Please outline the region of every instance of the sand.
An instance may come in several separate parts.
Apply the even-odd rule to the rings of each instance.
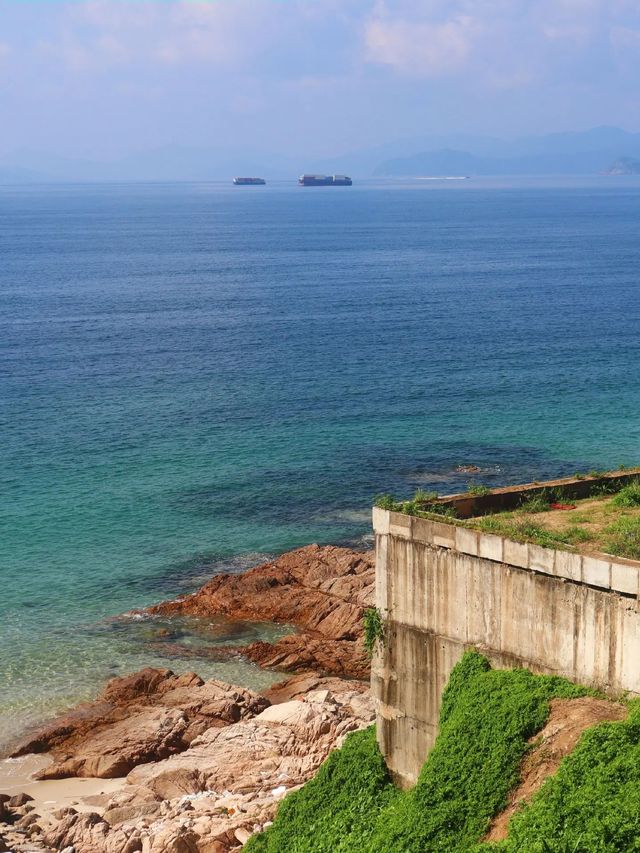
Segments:
[[[99,799],[91,803],[84,802],[85,798],[96,798],[102,794],[110,794],[123,787],[126,779],[72,778],[55,780],[33,781],[32,775],[49,764],[52,760],[50,756],[46,755],[29,755],[15,759],[0,760],[0,794],[14,794],[25,792],[34,798],[34,808],[42,815],[72,804],[78,811],[100,811]]]

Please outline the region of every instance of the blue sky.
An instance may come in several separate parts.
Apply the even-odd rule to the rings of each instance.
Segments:
[[[118,157],[129,152],[163,145],[248,147],[290,154],[302,149],[315,156],[335,154],[403,137],[459,132],[509,136],[610,124],[640,132],[640,0],[343,0],[154,0],[99,0],[68,2],[29,0],[0,0],[0,155],[26,148],[84,157]]]

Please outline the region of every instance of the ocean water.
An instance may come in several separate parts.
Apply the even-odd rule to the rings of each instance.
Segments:
[[[596,179],[567,181],[364,183],[351,188],[303,189],[285,184],[243,189],[219,184],[0,187],[0,745],[26,725],[96,691],[106,678],[152,663],[261,687],[273,677],[237,657],[221,658],[217,646],[278,634],[272,626],[194,620],[171,624],[121,614],[193,588],[214,570],[237,571],[270,555],[311,542],[368,542],[370,505],[376,492],[408,496],[418,487],[449,491],[464,488],[469,476],[455,473],[458,464],[481,465],[480,480],[492,486],[640,460],[640,179]]]

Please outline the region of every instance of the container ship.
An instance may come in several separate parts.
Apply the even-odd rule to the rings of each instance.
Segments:
[[[345,175],[335,175],[331,176],[312,174],[304,174],[299,177],[298,183],[302,186],[352,186],[352,179]]]
[[[237,177],[233,178],[233,185],[265,185],[266,183],[265,179],[258,177]]]

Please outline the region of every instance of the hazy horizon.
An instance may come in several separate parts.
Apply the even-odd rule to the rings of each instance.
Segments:
[[[0,101],[4,118],[0,161],[35,151],[78,160],[113,160],[167,147],[269,152],[291,159],[303,151],[310,158],[332,157],[405,139],[460,134],[511,139],[555,132],[580,131],[604,125],[640,132],[637,55],[640,44],[640,9],[627,0],[547,0],[526,4],[510,4],[503,0],[445,0],[384,2],[368,0],[294,0],[286,5],[278,0],[191,2],[187,0],[99,0],[67,2],[0,0]]]

